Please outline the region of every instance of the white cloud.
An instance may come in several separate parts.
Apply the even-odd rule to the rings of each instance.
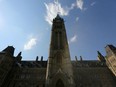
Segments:
[[[77,0],[76,3],[77,7],[81,10],[83,10],[83,2],[84,4],[83,0]]]
[[[75,9],[73,8],[77,5],[74,3],[72,3],[70,9]]]
[[[70,7],[65,6],[65,7],[60,5],[62,4],[60,3],[57,1],[56,1],[49,3],[44,3],[46,8],[46,12],[45,19],[50,25],[52,25],[52,21],[54,17],[55,18],[58,12],[61,16],[67,16],[68,15],[70,11],[74,9],[74,7],[76,7],[81,10],[83,10],[83,11],[87,9],[88,8],[84,8],[83,6],[84,2],[83,0],[76,0],[76,2],[72,3]],[[77,20],[77,19],[76,18],[76,20]]]
[[[91,6],[94,6],[96,3],[97,2],[93,2],[92,1]]]
[[[79,19],[79,17],[76,17],[76,21],[80,20]]]
[[[30,38],[28,42],[24,45],[24,50],[29,50],[33,48],[33,45],[34,47],[37,43],[37,39],[35,38]]]
[[[77,40],[77,35],[74,35],[73,38],[72,36],[68,42],[69,44],[72,43],[76,42]]]
[[[66,7],[62,7],[60,3],[58,2],[53,1],[55,2],[51,3],[47,3],[49,4],[45,3],[44,2],[46,9],[46,13],[47,13],[45,17],[45,20],[51,25],[52,25],[52,21],[54,17],[55,18],[58,12],[61,16],[67,16],[68,15],[70,10],[73,9],[74,5],[71,6],[71,8]]]

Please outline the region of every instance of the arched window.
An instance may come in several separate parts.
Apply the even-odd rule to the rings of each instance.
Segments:
[[[45,87],[45,84],[43,84],[43,87]]]
[[[56,83],[56,87],[64,87],[64,84],[60,78]]]
[[[39,85],[35,86],[38,87],[39,87]]]

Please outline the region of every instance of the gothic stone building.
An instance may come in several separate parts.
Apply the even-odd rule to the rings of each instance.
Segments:
[[[100,60],[83,60],[81,56],[80,60],[78,60],[76,56],[74,61],[71,61],[68,43],[67,41],[66,28],[65,30],[64,20],[58,15],[53,19],[53,23],[51,33],[51,39],[49,52],[49,56],[47,61],[44,61],[42,56],[40,61],[39,59],[38,61],[38,56],[35,61],[22,61],[21,58],[22,60],[21,52],[16,56],[14,56],[14,48],[13,46],[9,46],[2,51],[0,53],[0,87],[116,87],[116,48],[112,45],[107,45],[106,48],[106,56],[103,56],[98,50],[98,59]]]

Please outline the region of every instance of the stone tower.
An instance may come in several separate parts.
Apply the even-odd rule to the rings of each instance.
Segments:
[[[116,47],[112,45],[108,45],[105,47],[106,51],[106,63],[109,68],[114,74],[116,77]]]
[[[53,23],[51,33],[51,39],[49,51],[49,56],[47,66],[46,81],[46,87],[74,87],[73,72],[70,56],[68,43],[67,38],[64,22],[64,21],[58,14],[54,20],[53,18]]]

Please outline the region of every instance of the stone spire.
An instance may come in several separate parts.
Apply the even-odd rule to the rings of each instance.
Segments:
[[[106,61],[103,55],[98,51],[97,50],[98,55],[98,59],[102,62],[105,62]]]

